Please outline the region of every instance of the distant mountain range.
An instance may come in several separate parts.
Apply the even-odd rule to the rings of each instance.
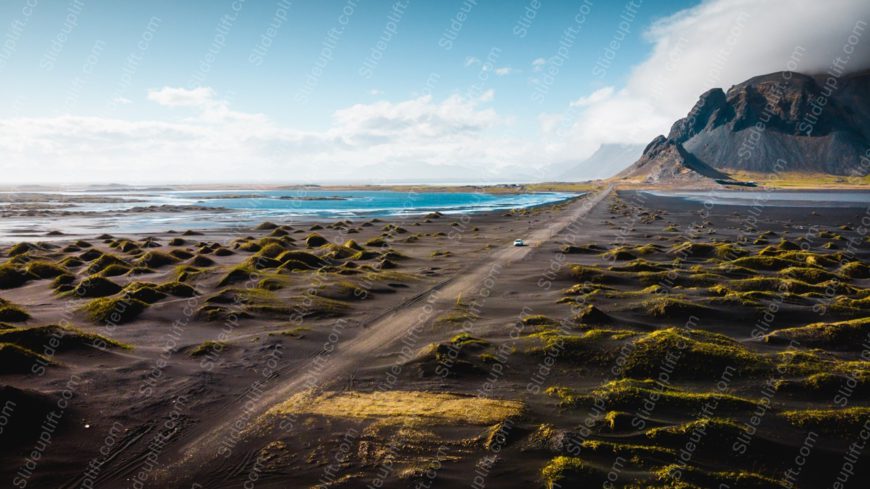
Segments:
[[[825,75],[813,76],[790,72],[778,72],[752,78],[725,91],[716,87],[702,95],[688,116],[674,123],[667,137],[660,135],[649,144],[635,163],[618,174],[615,178],[650,183],[699,183],[711,180],[728,180],[733,172],[781,173],[786,172],[822,173],[845,176],[867,174],[867,168],[861,166],[861,157],[870,150],[870,70],[831,79]]]
[[[644,145],[622,144],[603,144],[588,158],[578,163],[574,161],[553,165],[549,168],[548,178],[557,181],[578,181],[610,178],[640,157],[644,149]]]

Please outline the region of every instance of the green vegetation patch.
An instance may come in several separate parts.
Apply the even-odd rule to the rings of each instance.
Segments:
[[[189,356],[196,357],[214,354],[218,354],[224,351],[229,346],[226,342],[208,340],[191,349]]]
[[[26,310],[19,306],[8,302],[0,298],[0,322],[5,322],[16,323],[25,322],[31,318],[30,314],[26,312]]]
[[[764,340],[771,343],[785,343],[795,340],[801,345],[807,347],[818,347],[837,350],[861,350],[870,337],[870,316],[852,320],[830,323],[815,323],[805,326],[777,330],[765,335]]]
[[[10,289],[19,287],[25,284],[30,279],[30,275],[23,271],[7,263],[7,264],[0,265],[0,289]]]
[[[604,471],[587,463],[579,457],[558,456],[552,459],[545,465],[541,471],[541,476],[547,488],[548,489],[556,489],[566,487],[591,487],[601,485],[606,481],[607,475]]]
[[[780,481],[755,473],[739,471],[709,472],[693,467],[682,467],[678,465],[670,465],[661,468],[654,473],[658,480],[672,485],[666,486],[677,489],[687,487],[683,484],[693,484],[689,487],[706,487],[710,488],[727,487],[746,489],[769,489],[783,486]]]
[[[753,409],[756,405],[754,401],[728,394],[704,392],[695,392],[683,390],[648,379],[644,380],[621,379],[606,383],[588,393],[581,393],[572,388],[559,386],[550,387],[544,392],[559,401],[560,406],[568,408],[591,404],[595,399],[600,399],[611,409],[626,411],[633,411],[640,408],[652,398],[657,400],[657,405],[660,409],[697,410],[709,403],[716,402],[719,408],[736,411]]]
[[[178,263],[179,259],[169,254],[157,251],[149,251],[139,259],[138,263],[147,267],[157,269],[166,266]]]
[[[28,349],[14,344],[6,343],[0,343],[0,374],[16,374],[31,373],[32,366],[37,362],[47,365],[58,365],[46,357]]]
[[[782,411],[779,415],[794,426],[804,430],[813,430],[825,434],[853,435],[865,427],[870,426],[870,407],[848,407],[846,408]]]
[[[96,298],[110,296],[116,294],[122,290],[121,286],[104,277],[96,276],[92,276],[82,280],[70,293],[80,298]]]
[[[25,268],[25,271],[32,276],[41,279],[46,279],[53,278],[68,272],[65,268],[58,265],[52,262],[39,260],[30,262],[28,264]]]
[[[47,345],[52,345],[56,350],[61,352],[95,347],[103,349],[110,348],[132,349],[132,347],[101,335],[90,333],[74,327],[64,327],[57,325],[47,325],[30,328],[17,328],[0,331],[0,343],[14,344],[27,349],[38,350]]]
[[[661,318],[687,317],[692,315],[699,316],[712,313],[712,309],[704,305],[689,301],[685,299],[668,295],[654,297],[644,301],[641,306],[643,311],[650,316]]]
[[[140,300],[127,297],[104,297],[91,300],[82,309],[92,321],[99,323],[116,324],[123,324],[128,323],[134,320],[143,312],[148,308],[148,304]]]
[[[633,350],[627,360],[623,371],[625,375],[636,377],[655,377],[664,365],[673,365],[671,376],[679,378],[705,378],[719,376],[726,367],[732,367],[742,374],[762,373],[772,366],[768,359],[747,349],[739,343],[723,335],[696,329],[669,328],[649,333],[635,342]]]

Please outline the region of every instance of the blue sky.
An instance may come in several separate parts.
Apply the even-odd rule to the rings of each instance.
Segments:
[[[213,178],[244,179],[246,166],[277,175],[283,182],[301,178],[325,180],[343,173],[318,174],[318,166],[328,162],[348,171],[377,166],[412,177],[416,168],[440,167],[447,173],[468,170],[477,178],[529,178],[550,166],[582,161],[603,144],[643,144],[687,111],[700,93],[713,86],[727,86],[753,75],[781,69],[797,42],[813,46],[806,70],[822,68],[835,46],[869,8],[859,0],[833,0],[823,6],[810,0],[603,1],[503,0],[411,0],[406,3],[381,0],[151,0],[11,0],[0,3],[0,125],[15,130],[0,139],[8,177],[16,181],[130,179],[159,180],[167,168],[184,181],[201,177],[206,161],[220,170]],[[615,40],[619,44],[605,73],[595,64]],[[713,59],[735,29],[741,32],[720,64]],[[129,173],[124,161],[137,161],[141,173]]]
[[[533,60],[555,54],[564,29],[571,26],[580,2],[541,0],[539,10],[532,8],[539,2],[481,0],[470,9],[451,50],[439,46],[439,41],[463,6],[464,0],[410,1],[384,54],[368,79],[358,72],[385,29],[394,1],[360,0],[318,84],[305,105],[294,101],[293,97],[316,61],[328,31],[337,25],[346,0],[296,0],[290,5],[286,21],[274,23],[275,12],[288,1],[247,0],[243,4],[210,73],[202,83],[231,98],[235,109],[265,113],[284,123],[323,126],[335,109],[380,98],[391,100],[405,99],[424,89],[432,73],[439,75],[438,83],[428,85],[436,99],[465,90],[477,81],[481,64],[465,65],[469,57],[485,60],[493,49],[500,50],[496,63],[498,68],[510,68],[511,74],[490,77],[488,86],[499,93],[493,105],[511,109],[522,118],[544,110],[558,110],[572,99],[606,84],[623,83],[632,66],[647,56],[651,45],[643,40],[642,31],[652,21],[692,4],[686,1],[640,1],[633,32],[624,41],[606,77],[593,77],[591,68],[615,33],[625,4],[618,2],[596,2],[544,102],[533,102]],[[125,96],[133,102],[120,115],[134,116],[153,115],[155,108],[144,102],[148,89],[170,86],[192,87],[189,80],[211,45],[222,16],[233,13],[233,1],[131,1],[83,0],[76,26],[50,72],[41,65],[75,3],[58,0],[39,2],[2,76],[5,93],[15,94],[11,100],[7,98],[0,114],[55,115],[64,105],[72,79],[80,75],[97,41],[106,43],[74,109],[76,113],[98,115],[120,82],[127,56],[134,52],[152,16],[160,21]],[[248,59],[271,24],[280,25],[273,43],[258,67]],[[20,18],[24,0],[13,0],[0,4],[0,19]],[[528,20],[527,7],[535,11],[534,19]]]

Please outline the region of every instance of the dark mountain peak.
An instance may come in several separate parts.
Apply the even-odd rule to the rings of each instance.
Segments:
[[[727,122],[733,117],[733,109],[729,106],[725,92],[720,88],[715,88],[707,91],[701,96],[686,118],[678,120],[671,128],[668,138],[682,143],[705,129],[711,129]]]
[[[676,163],[687,168],[698,168],[697,174],[711,173],[705,169],[770,173],[784,166],[787,171],[849,175],[867,173],[860,161],[870,142],[870,70],[835,78],[825,75],[814,76],[791,72],[777,72],[755,77],[730,87],[726,92],[716,87],[702,94],[688,116],[674,123],[667,138],[658,135],[647,147],[641,159],[626,171],[654,164],[654,160],[661,160],[667,168]]]

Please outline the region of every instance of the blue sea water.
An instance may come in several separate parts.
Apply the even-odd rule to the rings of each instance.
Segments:
[[[44,204],[42,208],[55,211],[46,215],[34,215],[26,217],[8,217],[0,219],[0,240],[9,241],[24,237],[41,236],[52,230],[74,235],[85,235],[93,233],[142,233],[192,229],[217,229],[252,225],[267,220],[285,223],[305,221],[422,215],[436,211],[446,214],[472,213],[530,207],[567,200],[581,194],[552,192],[517,194],[498,194],[449,192],[343,191],[301,189],[287,190],[216,190],[210,191],[128,190],[122,191],[74,192],[45,192],[58,198]],[[174,206],[173,211],[123,212],[132,209],[151,206]],[[115,199],[119,202],[85,203],[75,199],[90,196]],[[15,204],[0,203],[0,211],[6,206]]]

